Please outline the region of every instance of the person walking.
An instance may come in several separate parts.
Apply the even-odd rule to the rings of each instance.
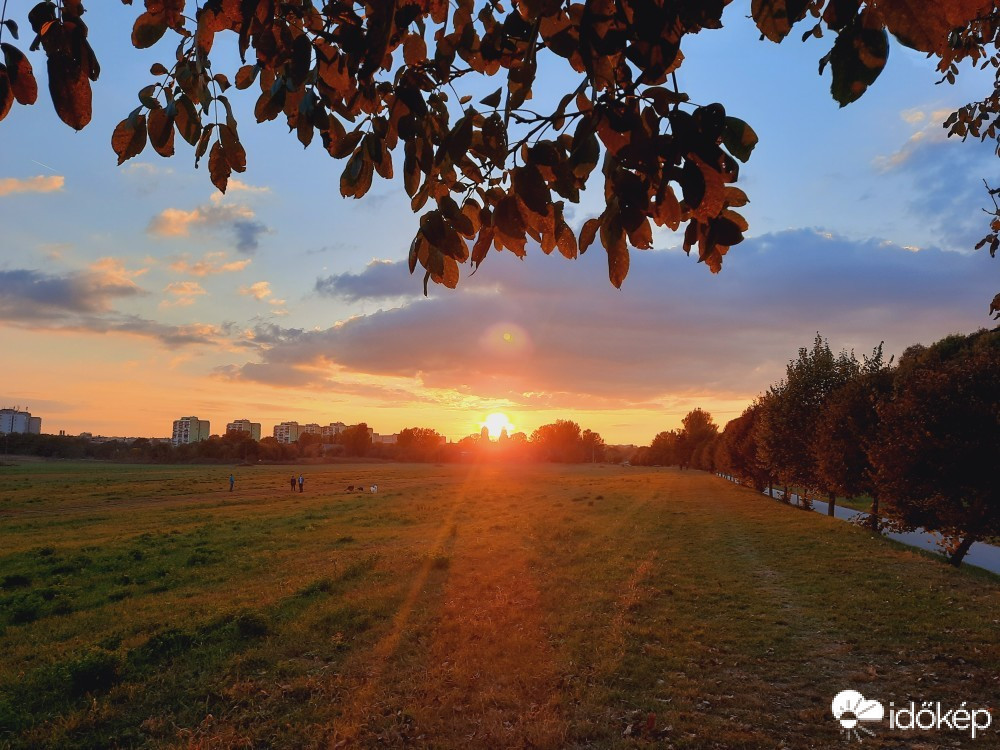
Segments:
[[[232,492],[234,488],[235,480],[234,476],[232,473],[229,478],[229,491]]]
[[[298,482],[299,492],[302,493],[303,491],[304,481],[304,477],[301,473],[298,478]]]
[[[296,487],[296,479],[294,475],[290,478],[290,481],[291,491],[294,492]]]

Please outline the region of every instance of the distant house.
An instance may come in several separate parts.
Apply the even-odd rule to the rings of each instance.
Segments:
[[[173,422],[173,429],[171,442],[175,446],[203,441],[208,439],[210,435],[210,422],[207,420],[203,420],[193,417],[183,417]]]
[[[385,435],[375,434],[373,435],[373,443],[387,445],[393,445],[397,443],[399,434]]]
[[[226,433],[244,433],[248,434],[252,440],[257,441],[261,440],[261,424],[251,422],[246,419],[239,419],[227,424],[226,429]]]

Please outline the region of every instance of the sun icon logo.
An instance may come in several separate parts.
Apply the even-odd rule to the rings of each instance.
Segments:
[[[846,740],[856,739],[860,743],[863,734],[873,737],[875,733],[861,724],[863,722],[877,722],[883,720],[885,711],[883,705],[878,701],[866,699],[861,693],[853,690],[845,690],[837,694],[832,701],[832,711],[834,716],[840,724]]]

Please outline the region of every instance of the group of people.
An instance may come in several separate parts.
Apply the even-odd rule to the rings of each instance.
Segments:
[[[295,491],[297,486],[300,493],[304,492],[304,475],[300,474],[297,478],[294,475],[290,477],[290,488],[293,493]],[[229,490],[231,493],[234,489],[235,481],[235,477],[232,473],[229,478]],[[370,493],[375,493],[378,491],[376,483],[370,486]],[[350,491],[354,490],[354,486],[352,485],[347,489]],[[362,492],[363,487],[359,485],[357,489]]]

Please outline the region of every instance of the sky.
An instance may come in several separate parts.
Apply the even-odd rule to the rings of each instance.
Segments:
[[[656,229],[653,251],[632,250],[631,272],[619,291],[609,285],[605,252],[598,244],[574,262],[530,248],[525,260],[493,251],[473,276],[466,267],[457,291],[433,286],[424,298],[420,275],[409,276],[405,259],[417,222],[400,183],[379,180],[359,202],[338,195],[342,163],[328,157],[317,141],[305,151],[282,123],[253,123],[253,91],[232,93],[249,167],[220,195],[179,137],[175,157],[163,160],[150,149],[119,168],[109,143],[113,127],[138,103],[134,93],[152,80],[148,66],[174,54],[169,35],[150,50],[132,50],[127,37],[139,7],[95,3],[87,18],[103,74],[94,87],[94,120],[78,134],[58,121],[46,96],[43,58],[31,56],[41,86],[38,105],[14,108],[0,126],[0,345],[6,354],[0,380],[0,405],[28,407],[48,433],[169,436],[173,420],[187,415],[210,420],[215,433],[237,418],[261,422],[266,435],[277,421],[361,423],[387,435],[412,426],[433,427],[453,440],[478,431],[489,414],[502,411],[518,432],[565,417],[601,433],[607,442],[645,444],[697,406],[708,409],[722,426],[783,374],[786,363],[820,331],[834,348],[865,353],[884,340],[887,354],[992,324],[986,312],[1000,280],[1000,261],[972,248],[987,231],[983,179],[1000,184],[999,163],[989,142],[947,140],[941,123],[951,110],[992,90],[985,75],[964,69],[955,85],[940,84],[928,59],[893,42],[886,70],[861,100],[841,110],[829,95],[829,71],[818,77],[817,64],[833,38],[801,42],[795,33],[780,46],[760,40],[741,3],[728,7],[723,28],[686,39],[679,83],[699,103],[718,101],[754,127],[761,140],[737,183],[750,195],[748,240],[732,249],[717,276],[681,251],[679,234]],[[558,67],[542,69],[534,104],[553,103],[576,79]],[[566,216],[575,229],[600,212],[601,188],[596,184]],[[235,71],[220,54],[215,69]]]

